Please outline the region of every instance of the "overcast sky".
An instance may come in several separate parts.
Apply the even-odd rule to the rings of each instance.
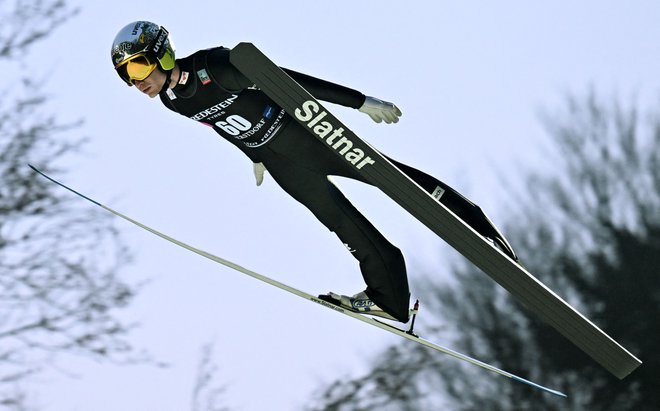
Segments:
[[[199,49],[250,41],[280,65],[351,87],[370,95],[396,103],[404,113],[398,125],[377,124],[353,109],[327,106],[355,132],[388,155],[438,176],[482,206],[496,223],[507,219],[508,186],[497,175],[504,175],[513,186],[520,184],[526,167],[543,167],[551,174],[551,163],[545,162],[548,140],[538,118],[539,111],[560,109],[566,93],[582,94],[592,86],[603,95],[656,104],[660,87],[660,3],[648,1],[557,1],[546,4],[518,1],[480,2],[361,2],[341,0],[330,2],[191,2],[116,1],[79,3],[82,12],[32,51],[28,71],[50,78],[44,86],[52,98],[52,107],[61,120],[86,120],[77,133],[91,137],[84,156],[63,159],[60,165],[69,172],[57,178],[101,202],[174,237],[310,293],[337,292],[350,295],[365,288],[356,263],[340,242],[268,177],[259,189],[254,184],[250,160],[207,128],[174,113],[123,84],[111,68],[110,47],[116,32],[129,22],[145,18],[167,27],[181,57]],[[152,280],[123,316],[142,325],[131,336],[132,343],[171,365],[167,368],[117,366],[73,358],[59,365],[75,374],[52,372],[34,384],[35,402],[42,411],[188,410],[201,346],[213,341],[221,381],[227,385],[227,403],[235,410],[300,409],[320,383],[367,369],[366,361],[386,345],[399,342],[396,337],[292,296],[165,242],[122,221],[116,222],[137,260],[123,273],[134,280]],[[377,190],[341,180],[341,188],[406,255],[414,298],[416,279],[429,274],[442,278],[450,271],[446,262],[457,254]],[[484,371],[483,378],[499,378]]]

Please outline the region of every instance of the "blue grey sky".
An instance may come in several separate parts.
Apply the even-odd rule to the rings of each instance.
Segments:
[[[146,19],[166,26],[181,57],[200,49],[251,41],[278,64],[360,90],[366,94],[397,103],[404,115],[397,125],[376,124],[358,111],[329,105],[330,109],[359,135],[385,153],[439,177],[481,205],[495,221],[510,220],[507,191],[521,185],[525,168],[536,167],[554,172],[547,159],[548,139],[538,118],[539,110],[561,108],[566,93],[583,94],[592,86],[604,96],[657,105],[660,76],[660,3],[648,1],[557,1],[547,4],[519,1],[479,2],[361,2],[338,0],[331,3],[295,1],[213,2],[79,2],[81,13],[33,50],[26,67],[37,76],[50,75],[45,88],[52,97],[52,109],[64,120],[86,120],[77,133],[91,137],[84,156],[68,157],[60,162],[69,172],[57,178],[115,209],[179,239],[311,293],[334,291],[350,295],[365,288],[356,263],[336,238],[317,222],[307,210],[285,195],[267,175],[262,187],[256,188],[249,160],[210,130],[173,113],[121,82],[112,69],[109,47],[117,31],[131,21]],[[152,281],[122,317],[142,324],[131,336],[131,342],[171,365],[167,368],[118,366],[69,357],[59,365],[73,373],[50,372],[34,384],[35,402],[44,411],[188,410],[201,346],[213,340],[220,381],[227,385],[226,404],[237,410],[300,410],[320,383],[366,370],[368,360],[386,345],[399,342],[396,337],[304,301],[189,253],[123,222],[116,221],[137,261],[125,270],[126,277]],[[442,279],[449,273],[448,262],[458,255],[376,189],[341,180],[342,189],[406,255],[414,297],[416,280],[429,273]],[[498,174],[505,175],[511,186],[503,183]],[[450,336],[440,344],[452,346]],[[484,371],[483,378],[499,378]]]

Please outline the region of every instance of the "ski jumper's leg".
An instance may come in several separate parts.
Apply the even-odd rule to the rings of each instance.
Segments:
[[[490,220],[479,206],[472,202],[457,191],[443,182],[421,171],[392,159],[387,157],[392,163],[425,190],[430,193],[435,195],[441,203],[455,214],[462,220],[480,234],[496,242],[499,247],[503,251],[513,259],[517,261],[517,256],[508,242],[498,229]]]
[[[321,143],[309,137],[308,132],[302,129],[287,127],[285,134],[277,137],[276,143],[271,143],[263,153],[264,164],[275,181],[290,195],[309,209],[321,223],[338,236],[341,241],[358,261],[364,280],[367,285],[366,293],[376,304],[399,320],[407,321],[409,313],[409,301],[410,295],[404,258],[400,250],[392,244],[361,214],[328,178],[328,171],[338,166],[344,167]]]

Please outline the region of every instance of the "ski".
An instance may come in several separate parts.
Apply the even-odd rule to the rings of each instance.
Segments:
[[[410,330],[405,330],[395,326],[364,315],[356,313],[320,299],[315,296],[253,271],[227,260],[187,244],[160,232],[143,224],[138,221],[110,208],[54,179],[32,165],[29,165],[33,170],[50,181],[101,208],[159,237],[187,250],[220,264],[297,296],[381,329],[385,330],[421,345],[498,374],[548,393],[566,398],[564,393],[541,385],[523,378],[466,355],[426,340],[419,337],[412,332],[412,325]]]
[[[487,242],[483,238],[409,178],[375,149],[361,139],[333,115],[310,94],[269,59],[251,43],[239,43],[231,52],[229,61],[248,78],[310,132],[310,136],[324,141],[330,150],[352,165],[357,172],[391,198],[509,292],[533,313],[537,315],[610,372],[621,379],[628,375],[642,363],[638,359],[560,297],[523,268]]]

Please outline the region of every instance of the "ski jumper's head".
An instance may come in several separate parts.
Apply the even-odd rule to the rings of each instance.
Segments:
[[[129,86],[136,85],[138,89],[151,97],[155,96],[166,87],[170,80],[172,72],[175,66],[175,49],[165,28],[154,23],[146,21],[137,21],[127,25],[120,30],[114,39],[111,50],[111,56],[114,67],[121,79]]]

